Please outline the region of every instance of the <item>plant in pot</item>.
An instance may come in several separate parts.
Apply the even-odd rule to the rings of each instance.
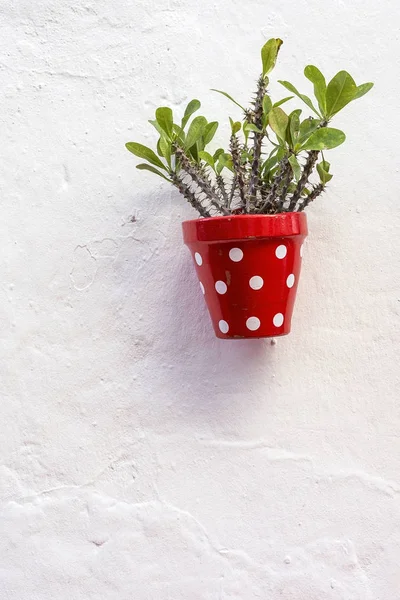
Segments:
[[[270,39],[261,49],[262,69],[254,96],[248,108],[242,106],[227,93],[215,90],[228,98],[242,111],[242,121],[229,120],[231,129],[228,148],[210,148],[219,123],[207,120],[204,116],[193,116],[200,108],[200,102],[195,99],[188,104],[181,120],[176,124],[171,108],[159,107],[151,121],[159,136],[155,151],[139,143],[129,142],[125,145],[129,151],[146,162],[138,164],[136,168],[156,174],[174,185],[198,213],[200,218],[183,222],[183,238],[191,251],[202,291],[206,300],[216,335],[221,338],[243,338],[280,336],[290,332],[292,314],[301,266],[303,243],[307,234],[306,207],[323,193],[332,176],[325,152],[343,144],[346,135],[340,130],[329,126],[331,119],[349,103],[367,93],[374,84],[368,83],[357,85],[347,71],[339,71],[327,85],[324,75],[313,65],[306,66],[303,73],[313,86],[314,99],[301,93],[288,81],[278,82],[292,94],[274,102],[268,93],[269,75],[273,69],[282,43],[281,39]],[[304,116],[300,107],[287,113],[281,106],[297,96],[312,114]]]

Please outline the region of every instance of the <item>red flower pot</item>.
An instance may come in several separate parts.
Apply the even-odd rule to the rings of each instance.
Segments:
[[[192,254],[200,283],[210,314],[217,337],[225,339],[271,337],[285,335],[290,332],[292,314],[300,272],[303,242],[307,234],[307,222],[305,213],[283,213],[275,215],[244,215],[203,218],[184,222],[182,226],[184,239]]]

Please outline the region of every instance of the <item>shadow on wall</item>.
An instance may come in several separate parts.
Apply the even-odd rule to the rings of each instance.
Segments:
[[[182,418],[189,413],[206,413],[213,418],[216,412],[232,411],[232,402],[243,404],[243,398],[254,392],[253,386],[261,381],[265,390],[265,378],[272,377],[275,341],[268,339],[238,340],[223,340],[216,338],[188,249],[183,245],[180,222],[176,219],[176,226],[172,226],[166,250],[154,257],[154,262],[151,269],[152,277],[163,283],[157,296],[159,306],[153,325],[158,333],[152,351],[149,355],[146,367],[152,380],[152,397],[156,402],[172,401],[177,409],[182,409]]]
[[[136,426],[137,420],[146,419],[147,426],[159,431],[176,430],[176,419],[189,427],[198,421],[198,427],[212,427],[219,421],[224,424],[229,419],[242,418],[244,401],[251,396],[252,411],[257,410],[257,402],[267,402],[268,382],[273,382],[275,357],[277,348],[269,339],[237,340],[220,340],[215,336],[189,251],[182,241],[181,218],[197,218],[194,212],[184,214],[178,197],[162,193],[146,197],[132,198],[137,218],[125,226],[119,249],[110,265],[112,286],[107,294],[111,333],[118,339],[119,367],[124,385],[131,398],[125,414],[128,423]]]

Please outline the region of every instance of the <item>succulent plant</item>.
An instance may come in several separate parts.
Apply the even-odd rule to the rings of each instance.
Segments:
[[[243,112],[242,122],[230,119],[231,131],[228,148],[209,149],[218,128],[218,121],[209,121],[203,116],[193,116],[202,106],[197,98],[190,101],[179,123],[175,123],[172,110],[168,107],[157,107],[154,120],[149,120],[159,134],[155,151],[137,142],[127,142],[126,147],[134,155],[146,161],[137,165],[138,169],[150,171],[172,183],[198,212],[203,217],[237,214],[272,214],[302,211],[325,190],[327,183],[333,178],[324,152],[342,144],[346,140],[343,131],[328,126],[333,117],[352,101],[361,97],[373,87],[372,83],[357,85],[349,73],[340,70],[327,84],[324,76],[316,66],[309,65],[304,68],[304,75],[313,85],[313,99],[301,93],[288,80],[278,82],[292,94],[274,102],[268,93],[269,75],[275,65],[283,40],[271,38],[261,49],[262,71],[258,79],[256,91],[249,107],[244,107],[228,94],[220,90],[213,90],[225,96]],[[311,116],[304,117],[300,108],[287,113],[281,106],[296,97],[311,110]],[[315,173],[320,181],[312,181]]]

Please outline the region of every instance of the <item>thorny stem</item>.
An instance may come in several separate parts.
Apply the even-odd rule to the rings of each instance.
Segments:
[[[264,137],[264,133],[254,132],[253,135],[253,150],[252,165],[248,196],[246,206],[247,212],[250,212],[250,206],[253,199],[253,204],[255,204],[255,198],[259,180],[259,169],[262,146],[262,141]],[[260,129],[262,129],[262,122],[263,108],[262,104],[266,91],[266,83],[265,79],[262,75],[258,81],[257,93],[254,106],[253,119],[253,123]]]
[[[194,208],[199,212],[200,216],[205,217],[210,217],[211,215],[207,210],[201,203],[201,201],[197,198],[195,194],[191,189],[189,185],[183,181],[181,177],[175,173],[172,173],[171,176],[172,183],[177,187],[180,192],[192,206]]]
[[[270,189],[270,187],[266,182],[262,182],[261,186],[260,184],[259,186],[260,198],[257,198],[257,203],[256,201],[255,209],[259,209],[264,204],[267,199],[267,196]]]
[[[321,183],[313,187],[313,189],[309,195],[302,200],[298,207],[298,212],[302,212],[311,202],[323,192],[325,188],[324,184]]]
[[[254,112],[250,109],[245,109],[244,113],[246,121],[250,123],[253,123],[254,116]]]
[[[237,178],[235,174],[232,181],[228,200],[228,204],[227,206],[229,209],[231,205],[233,200],[236,189],[237,183]]]
[[[289,212],[295,210],[297,203],[301,196],[301,194],[306,185],[311,174],[318,159],[319,151],[310,151],[308,154],[307,160],[303,168],[303,172],[301,177],[291,198],[289,206],[287,210]],[[324,119],[319,123],[318,129],[326,127],[328,124],[328,120]]]
[[[181,168],[185,171],[198,186],[206,195],[211,204],[223,214],[228,216],[229,211],[222,205],[214,187],[208,177],[196,164],[192,164],[181,148],[177,147],[175,151],[176,156],[180,163]]]
[[[307,160],[303,168],[303,172],[301,177],[298,182],[295,190],[292,196],[288,207],[286,212],[291,212],[295,210],[296,205],[301,196],[301,194],[308,182],[308,180],[318,159],[319,151],[315,150],[308,152]]]
[[[238,139],[236,135],[232,133],[230,140],[230,147],[232,158],[233,166],[239,190],[239,192],[243,207],[247,206],[246,205],[245,178],[245,171],[243,166],[241,162],[241,156]]]
[[[269,190],[268,186],[264,184],[263,186],[262,184],[260,191],[262,205],[262,209],[259,201],[256,205],[256,209],[257,209],[263,210],[264,214],[272,214],[275,212],[274,209],[273,202],[268,200],[267,196],[268,194],[268,190]],[[256,212],[260,212],[261,211],[257,210]]]
[[[299,180],[290,198],[286,198],[292,181],[293,171],[287,156],[281,159],[277,170],[270,183],[261,180],[260,165],[263,138],[268,136],[267,132],[260,133],[254,132],[252,151],[240,144],[238,136],[234,133],[229,140],[233,166],[233,178],[228,188],[223,176],[219,173],[213,182],[205,168],[199,165],[186,154],[182,147],[175,147],[176,163],[182,172],[171,172],[171,181],[194,208],[204,217],[210,217],[217,213],[225,215],[241,213],[275,214],[281,212],[303,211],[310,203],[324,191],[325,185],[321,183],[313,186],[308,196],[304,197],[302,194],[307,185],[319,156],[319,151],[309,151]],[[265,83],[259,79],[257,93],[253,109],[246,112],[246,119],[261,129],[262,123],[262,101],[266,91]],[[232,203],[240,198],[240,203],[237,209],[231,209]],[[320,122],[320,127],[326,126],[327,122]]]
[[[292,169],[288,169],[286,175],[286,177],[283,182],[283,186],[280,195],[279,202],[281,207],[283,208],[284,202],[285,204],[286,197],[290,183],[292,179],[293,174]]]
[[[280,167],[267,194],[266,198],[262,206],[257,212],[263,213],[269,204],[274,205],[276,196],[279,188],[283,181],[285,181],[288,172],[290,172],[291,168],[290,164],[287,157],[284,157],[280,163]]]
[[[216,180],[218,187],[220,191],[226,207],[229,208],[229,198],[226,190],[225,183],[225,182],[221,174],[217,174],[216,176]]]

